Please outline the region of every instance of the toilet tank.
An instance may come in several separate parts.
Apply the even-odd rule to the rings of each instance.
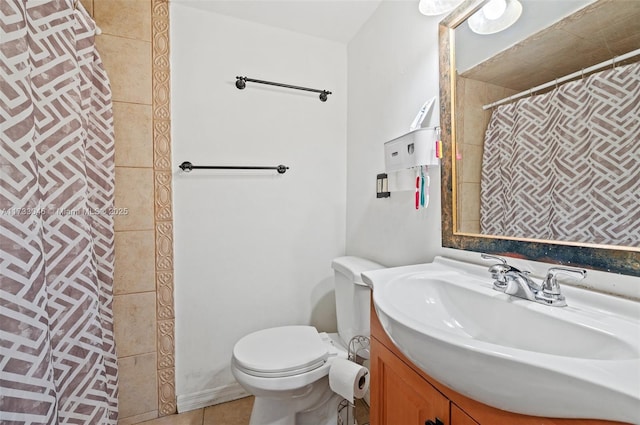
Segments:
[[[382,265],[360,257],[347,256],[334,259],[332,265],[334,272],[334,277],[337,319],[338,332],[342,341],[347,349],[350,339],[357,335],[370,337],[370,289],[362,280],[361,273],[367,271],[386,268]]]

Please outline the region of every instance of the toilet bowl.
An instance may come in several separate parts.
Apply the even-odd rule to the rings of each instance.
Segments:
[[[231,370],[238,383],[247,391],[255,396],[250,425],[335,425],[337,421],[338,406],[342,398],[330,389],[328,375],[334,359],[348,357],[348,342],[355,335],[369,336],[369,314],[370,290],[362,281],[360,274],[365,271],[383,268],[380,264],[357,257],[339,257],[332,262],[336,292],[336,308],[339,333],[321,333],[311,326],[285,326],[260,330],[247,335],[239,340],[234,346],[231,364]]]

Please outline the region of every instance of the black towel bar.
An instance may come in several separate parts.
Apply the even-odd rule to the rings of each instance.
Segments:
[[[241,90],[246,87],[246,82],[252,82],[256,83],[288,88],[319,93],[321,93],[319,97],[322,102],[326,102],[328,95],[333,93],[331,91],[314,89],[292,85],[261,80],[241,76],[237,76],[236,87]]]
[[[219,169],[242,170],[276,170],[279,174],[283,174],[290,168],[284,165],[272,166],[195,166],[190,162],[186,161],[179,165],[179,168],[186,172],[196,169]]]

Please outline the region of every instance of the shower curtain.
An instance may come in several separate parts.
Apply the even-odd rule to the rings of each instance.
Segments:
[[[0,424],[115,424],[117,420],[117,369],[113,332],[112,299],[114,255],[114,226],[111,210],[114,204],[114,136],[109,81],[95,48],[95,24],[79,2],[72,0],[1,0],[0,5],[0,177]]]
[[[481,233],[530,238],[640,247],[640,62],[599,72],[583,79],[567,83],[548,93],[527,98],[495,109],[486,132],[481,177]]]

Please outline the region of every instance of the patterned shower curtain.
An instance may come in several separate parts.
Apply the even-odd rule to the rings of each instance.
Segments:
[[[495,109],[485,135],[481,183],[481,233],[487,234],[540,239],[640,247],[640,62],[599,72],[584,79],[567,83],[548,93],[527,98]]]
[[[80,3],[71,0],[1,0],[0,5],[0,177],[0,424],[115,424],[117,419],[117,369],[113,332],[112,299],[114,253],[114,227],[111,212],[114,202],[114,135],[109,82],[95,47],[95,24]]]

